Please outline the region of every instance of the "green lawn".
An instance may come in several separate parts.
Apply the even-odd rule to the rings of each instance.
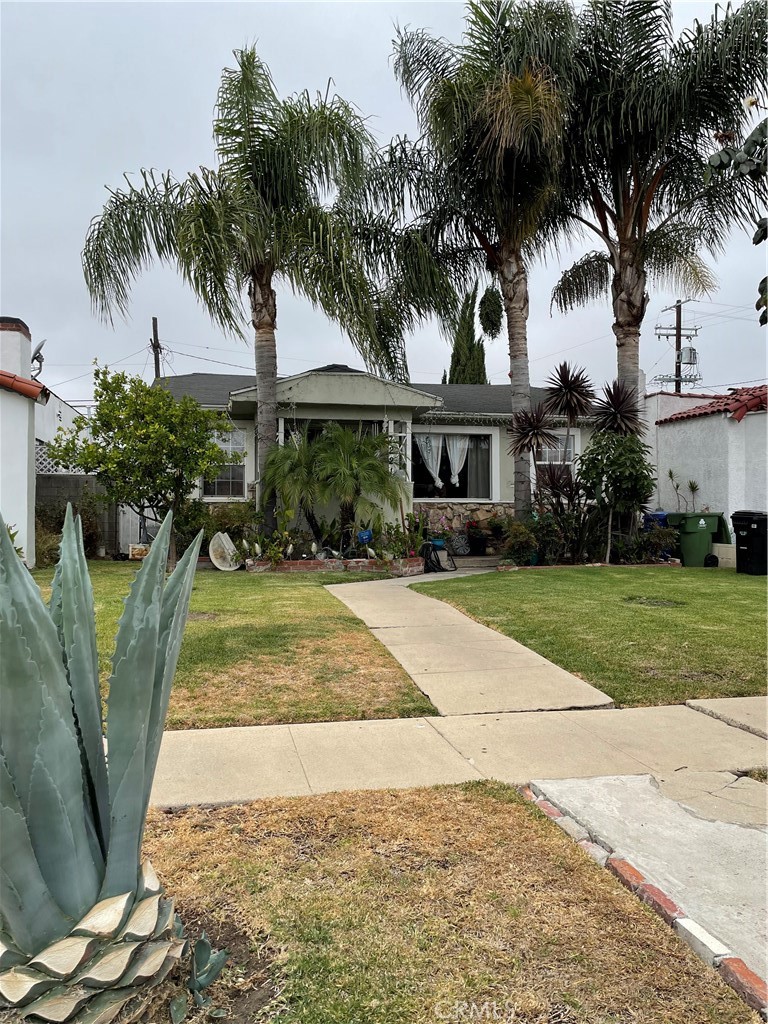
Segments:
[[[349,574],[260,574],[202,571],[196,576],[186,630],[166,725],[172,729],[414,716],[436,713],[435,709],[381,644],[344,605],[322,588],[327,583],[351,582]],[[135,563],[90,562],[94,590],[100,663],[103,679],[107,678],[118,620],[136,568]],[[53,572],[52,568],[33,573],[46,598]]]
[[[766,580],[725,570],[648,567],[574,568],[502,572],[416,585],[415,590],[450,603],[477,620],[509,636],[608,693],[618,705],[635,706],[681,703],[688,699],[753,695],[766,692]]]

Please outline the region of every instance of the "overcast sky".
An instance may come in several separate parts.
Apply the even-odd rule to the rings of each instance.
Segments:
[[[462,3],[381,3],[2,3],[2,267],[0,303],[2,314],[26,320],[36,342],[46,338],[44,382],[70,401],[92,396],[92,359],[151,377],[148,343],[152,316],[157,315],[169,373],[250,371],[253,347],[220,334],[173,272],[153,267],[133,289],[130,321],[110,328],[93,317],[81,272],[80,253],[88,224],[107,198],[105,186],[120,186],[123,173],[151,167],[181,175],[201,165],[213,166],[212,114],[221,68],[232,65],[232,50],[255,41],[283,95],[300,89],[323,90],[331,77],[338,92],[361,108],[382,144],[395,134],[415,134],[415,118],[394,79],[389,61],[394,22],[427,28],[456,42],[461,34]],[[702,325],[697,344],[704,379],[701,388],[765,379],[765,331],[758,328],[753,307],[757,282],[764,272],[765,247],[753,248],[747,234],[736,233],[716,268],[720,287],[708,300],[685,306],[685,323]],[[560,266],[532,266],[529,338],[532,383],[542,383],[557,360],[567,358],[585,366],[599,383],[616,375],[610,307],[596,306],[567,316],[549,315],[549,296]],[[279,294],[279,372],[284,376],[329,362],[363,363],[339,329],[285,290]],[[653,290],[643,332],[641,362],[649,378],[673,370],[669,342],[656,339],[653,325],[673,319],[660,311],[678,296]],[[408,341],[412,381],[438,381],[451,355],[435,327],[426,327]],[[492,383],[505,383],[509,365],[502,339],[487,346],[487,368]],[[698,2],[675,3],[677,28],[709,17],[714,4]],[[561,267],[594,245],[587,240],[573,253],[562,253]]]

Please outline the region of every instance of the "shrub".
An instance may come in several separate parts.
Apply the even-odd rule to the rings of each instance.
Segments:
[[[505,536],[505,543],[502,556],[518,565],[530,564],[532,556],[536,553],[537,545],[536,538],[529,528],[521,522],[513,520],[508,524]]]
[[[61,541],[61,533],[48,528],[36,517],[35,526],[35,558],[37,567],[42,568],[54,565],[57,560]]]

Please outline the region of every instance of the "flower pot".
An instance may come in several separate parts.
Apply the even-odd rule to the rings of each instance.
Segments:
[[[486,554],[487,542],[486,537],[483,535],[478,536],[469,534],[467,538],[468,539],[469,551],[470,555],[479,556],[483,556]]]

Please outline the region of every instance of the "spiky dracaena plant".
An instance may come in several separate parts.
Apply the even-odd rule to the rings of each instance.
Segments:
[[[28,571],[19,560],[0,518],[0,643],[3,652],[2,715],[0,722],[0,831],[2,835],[2,870],[0,874],[0,1003],[9,1018],[94,1024],[135,1019],[144,1009],[153,991],[178,962],[186,946],[172,900],[165,898],[150,862],[139,860],[143,830],[173,678],[181,645],[201,536],[191,545],[166,583],[165,574],[172,516],[166,518],[131,588],[119,626],[107,705],[105,754],[92,590],[84,554],[81,522],[68,509],[48,608]]]

